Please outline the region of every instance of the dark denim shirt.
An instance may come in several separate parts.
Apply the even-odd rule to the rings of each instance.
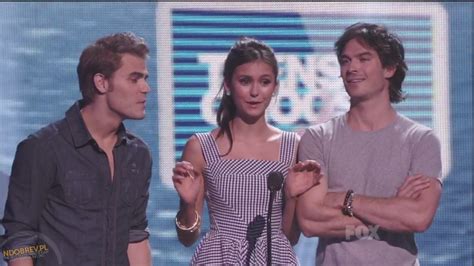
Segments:
[[[28,137],[18,145],[12,169],[3,223],[5,230],[4,251],[21,247],[38,246],[38,241],[47,245],[48,252],[36,260],[36,265],[73,265],[105,265],[109,266],[128,265],[127,247],[129,243],[142,241],[148,238],[146,211],[152,164],[151,155],[147,146],[142,140],[127,132],[122,123],[118,133],[118,140],[113,150],[115,163],[114,176],[112,181],[106,154],[102,151],[89,133],[80,114],[80,100],[66,112],[65,118],[49,125]]]

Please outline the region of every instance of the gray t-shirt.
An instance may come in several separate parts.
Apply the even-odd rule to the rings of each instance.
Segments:
[[[328,178],[328,191],[344,192],[352,188],[356,194],[377,197],[391,197],[395,195],[407,176],[420,173],[441,180],[441,165],[440,144],[438,139],[430,128],[426,127],[398,114],[394,122],[382,129],[370,132],[354,131],[347,125],[347,113],[321,124],[315,125],[307,129],[301,139],[299,147],[299,160],[312,159],[320,163],[323,171]],[[375,234],[371,233],[363,237],[351,228],[346,237],[340,238],[320,238],[317,253],[317,265],[418,265],[416,246],[413,233],[401,233],[391,232],[377,228]]]

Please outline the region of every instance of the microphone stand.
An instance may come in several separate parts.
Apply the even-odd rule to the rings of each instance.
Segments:
[[[271,265],[272,264],[271,261],[272,260],[271,255],[272,244],[271,237],[271,232],[272,210],[273,202],[276,192],[277,191],[271,191],[270,194],[270,199],[268,208],[267,219],[267,265]]]
[[[278,172],[272,172],[268,174],[267,181],[267,186],[270,191],[270,195],[268,207],[267,218],[267,265],[272,265],[271,250],[272,249],[271,228],[272,216],[273,202],[277,191],[281,189],[284,178],[282,173]]]

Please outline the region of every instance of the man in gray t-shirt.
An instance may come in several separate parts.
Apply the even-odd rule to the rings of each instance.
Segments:
[[[401,87],[407,69],[404,59],[404,51],[400,40],[380,25],[357,23],[347,28],[335,45],[343,81],[350,98],[351,109],[343,115],[307,129],[300,142],[299,151],[299,160],[315,160],[320,164],[324,175],[319,184],[300,196],[297,202],[297,213],[299,225],[306,236],[320,236],[317,254],[317,265],[418,265],[417,252],[414,236],[414,232],[423,232],[430,226],[438,206],[442,188],[440,145],[432,130],[397,113],[391,105],[404,99]]]

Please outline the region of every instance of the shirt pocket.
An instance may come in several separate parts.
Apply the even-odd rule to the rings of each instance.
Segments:
[[[120,193],[122,201],[127,205],[132,206],[136,200],[140,197],[140,192],[139,187],[142,187],[143,180],[141,178],[141,170],[136,167],[133,163],[130,167],[123,167],[122,170],[123,175],[120,184]]]
[[[101,207],[101,204],[98,204],[102,194],[100,186],[102,185],[97,175],[81,171],[70,170],[66,174],[62,185],[66,202],[76,205],[87,207]]]

